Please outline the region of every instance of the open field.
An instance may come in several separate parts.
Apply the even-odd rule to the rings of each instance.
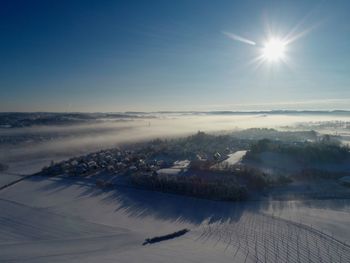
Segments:
[[[331,205],[321,208],[318,203],[314,206],[312,201],[305,204],[299,203],[297,207],[291,202],[256,202],[236,203],[216,202],[139,190],[121,188],[114,191],[104,191],[96,189],[91,185],[79,183],[68,179],[34,177],[23,181],[0,192],[0,209],[7,212],[0,214],[1,228],[0,258],[2,262],[93,262],[97,260],[101,262],[138,262],[141,258],[149,262],[181,262],[190,260],[197,262],[210,259],[221,262],[350,262],[350,247],[342,242],[350,240],[350,232],[347,226],[350,219],[350,201],[333,201],[341,205],[335,208]],[[189,233],[181,237],[147,246],[141,246],[145,238],[174,232],[183,228],[192,229]],[[310,215],[304,212],[311,207],[314,207]],[[294,217],[290,217],[295,211],[299,211]],[[311,216],[321,219],[313,221]]]
[[[92,182],[65,177],[46,177],[36,176],[21,181],[0,191],[0,262],[7,262],[190,262],[350,262],[350,231],[348,225],[350,221],[350,199],[324,200],[294,200],[276,201],[272,200],[241,202],[218,202],[119,186],[114,189],[100,189]],[[155,138],[161,135],[165,137],[175,137],[198,131],[196,127],[205,128],[214,123],[218,124],[211,132],[224,132],[235,127],[245,128],[251,126],[269,126],[267,120],[271,119],[271,126],[290,125],[299,121],[307,121],[306,117],[301,118],[293,117],[285,119],[280,123],[275,123],[277,116],[262,117],[244,115],[214,117],[168,116],[151,121],[151,126],[144,120],[133,121],[129,128],[120,129],[121,124],[126,126],[130,123],[116,124],[117,129],[103,132],[96,136],[86,131],[62,138],[55,136],[65,128],[49,127],[49,136],[42,141],[19,142],[0,146],[1,155],[0,162],[9,165],[9,169],[0,173],[0,187],[25,176],[39,171],[52,160],[57,161],[120,144]],[[146,238],[166,235],[185,228],[190,229],[185,235],[172,239],[149,245],[142,246]],[[33,134],[41,136],[43,127],[16,128],[12,136],[19,138],[29,130]],[[238,163],[245,152],[238,152],[225,161]],[[341,116],[342,121],[349,117]],[[194,119],[196,122],[187,127]],[[11,133],[6,128],[7,136]],[[183,128],[172,129],[176,126]]]

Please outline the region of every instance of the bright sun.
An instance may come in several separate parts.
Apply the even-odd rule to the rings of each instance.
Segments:
[[[263,49],[263,57],[269,61],[277,61],[283,59],[283,58],[285,54],[285,43],[282,41],[278,39],[271,39],[267,41]]]

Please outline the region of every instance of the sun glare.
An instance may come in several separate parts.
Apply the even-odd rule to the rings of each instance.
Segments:
[[[282,41],[278,39],[269,39],[264,46],[263,51],[263,57],[269,61],[277,61],[282,60],[285,54],[285,43]]]

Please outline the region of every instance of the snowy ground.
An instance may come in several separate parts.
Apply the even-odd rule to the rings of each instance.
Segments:
[[[239,163],[242,159],[246,153],[248,151],[244,150],[240,150],[228,155],[228,158],[217,164],[215,164],[210,168],[215,169],[220,169],[229,166],[235,165]]]
[[[173,166],[169,168],[163,168],[158,170],[157,172],[161,174],[172,175],[178,175],[188,170],[189,164],[190,166],[190,161],[188,160],[180,160],[182,161],[178,161],[174,162]]]
[[[104,191],[96,189],[95,185],[63,178],[32,177],[0,191],[0,262],[119,262],[275,262],[350,262],[350,247],[343,242],[350,242],[350,200],[272,201],[237,203],[216,202],[121,187],[112,191]],[[183,119],[162,119],[154,121],[128,129],[106,135],[85,137],[79,140],[75,138],[67,142],[55,141],[17,148],[12,151],[6,148],[0,150],[0,160],[9,165],[9,170],[0,173],[0,187],[23,176],[38,171],[52,160],[66,159],[70,156],[104,148],[120,142],[152,138],[162,135],[172,136],[190,134],[200,129],[223,130],[238,127],[267,127],[266,122],[271,123],[273,127],[301,121],[299,117],[282,118],[278,116],[261,117],[257,116],[219,117],[215,116],[203,118],[196,116]],[[181,237],[142,247],[145,238],[168,234],[188,227],[190,232]],[[140,134],[147,134],[141,138]]]
[[[192,198],[126,188],[108,191],[97,190],[93,185],[64,178],[55,178],[33,177],[0,191],[0,262],[190,262],[350,262],[350,248],[341,241],[350,241],[350,232],[347,227],[350,220],[350,201],[346,201],[274,202],[227,203],[202,200]],[[184,228],[192,229],[189,233],[178,238],[150,245],[141,246],[145,238],[171,233]]]
[[[30,158],[22,160],[21,159],[17,160],[15,160],[5,163],[9,166],[7,170],[0,172],[0,187],[14,181],[24,177],[24,176],[39,172],[43,167],[49,165],[52,159],[58,161],[62,159],[62,157],[60,158],[48,157],[50,158]]]
[[[234,165],[238,163],[243,157],[246,153],[248,151],[243,150],[242,151],[238,151],[234,153],[229,155],[229,156],[230,157],[223,162],[227,162],[230,165]]]

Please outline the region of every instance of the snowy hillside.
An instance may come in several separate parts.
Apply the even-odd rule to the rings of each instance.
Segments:
[[[112,191],[97,190],[90,185],[66,179],[55,178],[34,177],[0,191],[0,252],[0,262],[187,262],[321,262],[350,262],[350,248],[341,240],[350,240],[350,233],[347,229],[347,223],[350,219],[350,211],[348,202],[341,207],[324,209],[318,208],[323,218],[327,213],[327,220],[315,221],[311,228],[307,215],[304,223],[299,208],[298,221],[289,221],[288,216],[288,205],[279,204],[280,209],[267,202],[257,202],[236,204],[210,201],[132,189],[122,188]],[[192,229],[189,233],[180,237],[150,245],[142,246],[143,241],[147,238],[170,233],[185,228]],[[343,222],[337,221],[338,224],[328,228],[329,235],[322,232],[327,223],[338,217],[340,208]],[[336,236],[337,230],[344,229],[342,237]],[[290,214],[295,206],[289,206]],[[280,219],[277,211],[282,211]],[[318,209],[314,208],[314,216]]]

